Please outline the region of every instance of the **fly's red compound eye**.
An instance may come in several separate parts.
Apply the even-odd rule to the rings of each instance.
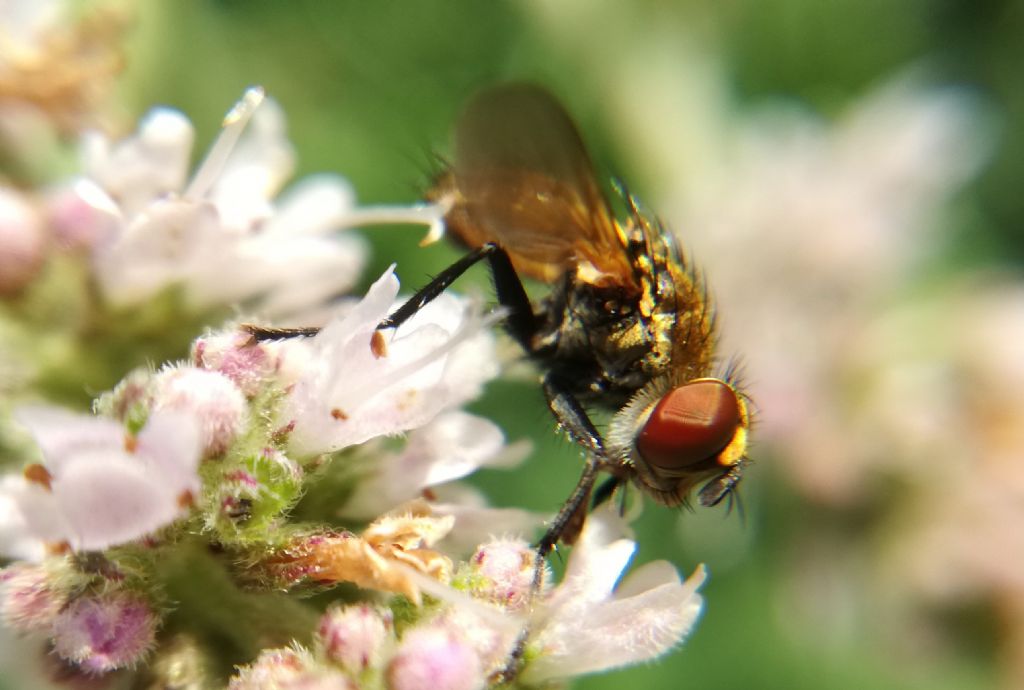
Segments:
[[[637,438],[637,449],[645,461],[655,467],[667,470],[680,470],[706,461],[714,457],[730,443],[741,423],[740,404],[733,389],[723,381],[712,379],[693,381],[672,390],[659,401]]]

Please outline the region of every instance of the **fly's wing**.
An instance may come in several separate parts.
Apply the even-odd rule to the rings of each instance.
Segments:
[[[618,282],[631,274],[615,222],[595,179],[592,164],[577,130],[562,106],[547,92],[532,85],[508,85],[480,93],[468,105],[457,124],[455,139],[455,161],[447,181],[455,191],[455,205],[448,219],[449,230],[472,248],[493,240],[508,251],[517,270],[532,277],[551,282],[568,270],[589,263],[593,271],[581,271],[581,275]]]

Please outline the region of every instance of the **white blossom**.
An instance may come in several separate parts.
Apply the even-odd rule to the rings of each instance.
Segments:
[[[487,322],[471,302],[445,292],[398,328],[377,332],[376,327],[395,304],[400,285],[391,268],[372,285],[364,299],[331,322],[307,342],[293,342],[290,348],[302,350],[304,365],[286,403],[286,422],[295,422],[290,444],[299,454],[338,450],[379,436],[396,434],[425,425],[443,411],[456,406],[478,395],[484,382],[498,374],[492,334],[484,329]],[[300,359],[295,353],[285,359]]]
[[[507,466],[521,460],[521,455],[507,453],[502,431],[490,420],[459,410],[451,410],[440,414],[427,425],[411,432],[400,452],[373,453],[371,473],[360,480],[353,494],[338,511],[339,516],[360,519],[370,519],[420,495],[424,489],[465,477],[481,467]]]
[[[696,592],[707,577],[702,564],[685,582],[667,560],[648,563],[621,579],[636,548],[636,542],[622,536],[629,530],[613,506],[606,505],[589,514],[577,544],[572,549],[563,581],[553,589],[540,592],[529,613],[522,610],[522,598],[513,596],[503,605],[494,605],[494,592],[521,590],[523,573],[518,567],[488,568],[483,591],[459,592],[411,571],[408,575],[427,593],[450,605],[438,622],[473,642],[488,674],[504,671],[521,632],[526,631],[526,664],[519,675],[523,682],[533,685],[650,661],[668,652],[687,637],[701,614],[704,599]],[[505,583],[495,578],[502,573],[509,579]],[[531,551],[523,542],[520,552]],[[501,548],[512,548],[507,542]]]
[[[74,550],[102,549],[142,537],[182,516],[199,489],[199,480],[196,471],[201,449],[199,428],[192,418],[171,412],[153,412],[144,428],[135,436],[127,436],[122,426],[114,421],[48,407],[25,407],[16,411],[16,419],[31,431],[42,453],[43,470],[28,475],[34,478],[7,476],[0,485],[0,552],[14,557],[39,559],[45,552],[44,546],[65,544]]]
[[[534,683],[596,672],[651,660],[671,650],[688,635],[701,613],[704,599],[696,592],[706,578],[702,565],[683,583],[675,569],[667,560],[648,563],[634,571],[616,587],[636,548],[635,541],[622,537],[627,528],[612,506],[604,506],[591,514],[570,557],[564,579],[538,606],[531,624],[532,630],[528,645],[538,652],[523,672],[523,681]]]
[[[143,119],[136,134],[116,143],[96,131],[86,136],[82,144],[83,176],[69,183],[59,198],[65,207],[93,210],[76,214],[87,224],[105,229],[94,245],[95,271],[104,295],[115,306],[140,304],[169,286],[180,285],[189,304],[196,308],[261,298],[254,308],[271,317],[311,307],[351,287],[365,262],[365,245],[359,237],[338,230],[363,222],[411,222],[434,226],[444,211],[429,205],[406,208],[357,209],[351,185],[339,176],[327,174],[306,178],[278,196],[294,168],[294,153],[286,137],[284,117],[278,105],[253,87],[225,118],[222,132],[190,179],[186,175],[195,131],[183,113],[167,108],[154,109]],[[77,236],[74,230],[62,227],[64,235]]]

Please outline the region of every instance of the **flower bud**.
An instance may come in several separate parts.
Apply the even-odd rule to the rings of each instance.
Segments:
[[[279,360],[272,352],[272,344],[254,343],[251,334],[239,331],[230,331],[225,333],[217,333],[198,338],[193,345],[191,354],[193,363],[200,368],[221,373],[235,383],[245,395],[252,396],[259,392],[260,387],[266,379],[274,375]]]
[[[367,605],[353,605],[328,610],[321,620],[319,630],[320,641],[327,657],[336,662],[350,672],[357,674],[369,668],[379,666],[382,656],[382,649],[393,629],[393,616],[390,610],[377,608]]]
[[[246,417],[246,401],[242,393],[232,381],[222,374],[192,367],[183,366],[164,369],[153,380],[153,410],[169,409],[194,415],[200,425],[204,452],[208,456],[218,455],[226,451],[243,425]]]
[[[46,237],[44,229],[36,210],[17,192],[8,188],[0,188],[0,296],[14,295],[28,284],[37,275],[45,258],[46,250]]]
[[[55,589],[50,575],[45,568],[39,565],[24,563],[18,563],[0,571],[0,619],[11,628],[23,632],[33,632],[48,631],[66,600],[64,593]]]
[[[47,219],[58,245],[69,250],[90,249],[114,236],[119,230],[121,215],[116,203],[93,181],[80,179],[75,182],[50,191],[45,200],[45,211]]]
[[[388,686],[393,690],[418,690],[425,687],[434,690],[472,690],[485,687],[485,680],[480,661],[472,645],[452,632],[441,627],[413,629],[405,635],[387,670]]]
[[[157,619],[147,602],[139,596],[125,592],[115,592],[96,596],[84,596],[74,601],[58,615],[53,626],[53,644],[57,654],[87,671],[102,673],[133,666],[143,658],[154,644]]]
[[[533,583],[535,570],[536,551],[523,540],[495,539],[490,542],[480,546],[469,562],[468,588],[473,595],[514,611],[519,610],[528,604]],[[542,588],[549,578],[550,574],[545,564],[542,583]]]
[[[336,670],[319,666],[306,651],[286,648],[264,650],[253,663],[240,669],[238,674],[230,680],[226,690],[264,690],[271,688],[282,690],[355,690],[355,684],[342,674]]]

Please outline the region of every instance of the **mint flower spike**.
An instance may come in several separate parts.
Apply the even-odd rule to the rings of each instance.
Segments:
[[[32,433],[42,452],[43,464],[29,466],[22,477],[7,476],[0,485],[0,553],[16,557],[38,559],[53,549],[97,550],[139,539],[182,516],[199,490],[197,468],[201,453],[201,434],[194,417],[170,411],[154,411],[138,435],[128,435],[120,424],[110,420],[43,406],[16,409],[14,417]]]
[[[400,433],[425,425],[442,412],[477,396],[485,382],[499,373],[493,335],[486,329],[494,317],[485,317],[471,301],[446,293],[438,297],[397,330],[375,331],[377,325],[397,303],[399,284],[392,267],[372,285],[364,298],[346,312],[337,316],[314,337],[285,344],[293,351],[284,355],[291,362],[303,362],[285,405],[285,423],[295,422],[290,438],[291,449],[300,455],[335,451],[380,436]]]
[[[669,651],[685,639],[700,616],[704,601],[697,591],[707,577],[703,564],[683,583],[672,564],[665,561],[651,562],[637,569],[616,586],[636,548],[636,543],[625,537],[629,529],[612,505],[606,505],[589,515],[579,541],[571,553],[564,579],[535,609],[528,648],[536,655],[521,674],[526,683],[536,683],[602,671],[652,660]]]

